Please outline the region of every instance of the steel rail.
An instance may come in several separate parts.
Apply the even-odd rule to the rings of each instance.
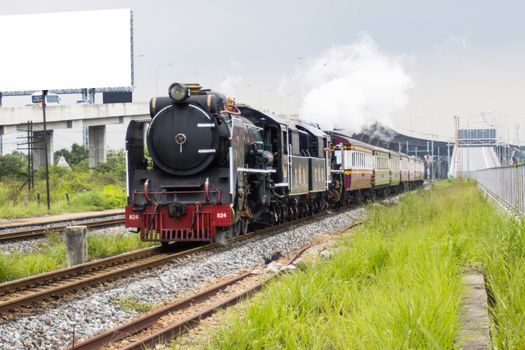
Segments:
[[[25,229],[27,230],[4,233],[0,233],[0,241],[4,241],[25,238],[42,236],[46,235],[51,232],[64,232],[67,227],[72,225],[63,225],[51,227],[33,227],[37,224],[31,224],[32,228]],[[82,223],[77,224],[85,226],[89,228],[94,228],[112,226],[119,225],[124,223],[123,217],[118,219],[113,219],[90,222]],[[88,220],[93,219],[97,219],[98,217],[81,219],[70,220],[73,221]],[[12,229],[17,227],[10,227],[2,229],[3,230]],[[48,225],[51,223],[47,223],[44,225]]]
[[[77,344],[73,343],[69,349],[72,350],[90,350],[99,349],[107,344],[121,340],[138,333],[153,325],[162,317],[181,310],[189,309],[196,304],[201,303],[217,295],[218,293],[250,276],[252,272],[245,272],[240,275],[223,282],[215,285],[203,291],[161,308],[150,312],[125,324],[99,334],[91,338],[89,338]],[[146,337],[125,346],[121,349],[129,350],[136,349],[153,348],[160,343],[164,343],[181,335],[197,325],[199,321],[211,315],[220,309],[235,304],[239,301],[248,297],[259,290],[276,275],[264,279],[255,285],[249,288],[237,293],[222,301],[190,316],[174,324],[160,330]],[[308,249],[314,244],[307,244],[293,255],[293,256],[287,263],[288,265],[294,262]],[[337,230],[337,232],[344,232],[363,223],[358,221]]]

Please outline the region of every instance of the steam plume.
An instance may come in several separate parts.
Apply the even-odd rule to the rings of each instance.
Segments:
[[[296,79],[305,90],[305,95],[300,111],[302,119],[319,123],[323,128],[329,130],[339,128],[351,133],[356,132],[376,122],[392,128],[393,124],[391,117],[393,113],[403,108],[408,102],[407,92],[413,85],[413,80],[405,71],[398,57],[392,56],[380,51],[371,37],[363,34],[355,44],[334,47],[312,60],[307,62],[305,67],[296,74]]]

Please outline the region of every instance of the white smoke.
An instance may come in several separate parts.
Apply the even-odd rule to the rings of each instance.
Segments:
[[[355,44],[334,47],[312,60],[307,61],[305,67],[297,72],[294,79],[284,79],[285,84],[295,81],[301,86],[305,95],[300,111],[301,118],[308,121],[317,122],[325,129],[341,128],[349,132],[359,132],[361,129],[377,122],[383,125],[392,127],[393,123],[391,118],[393,113],[405,107],[408,101],[407,91],[413,86],[413,80],[405,71],[398,57],[381,52],[371,37],[363,34]]]
[[[227,96],[232,97],[233,97],[237,96],[240,90],[242,90],[242,85],[244,84],[244,80],[242,76],[235,75],[231,75],[224,78],[219,85],[219,87],[218,91],[219,91]]]
[[[238,60],[231,60],[229,63],[230,68],[229,73],[223,78],[218,87],[218,91],[219,91],[229,97],[236,98],[246,85],[243,75],[244,68],[244,64]]]

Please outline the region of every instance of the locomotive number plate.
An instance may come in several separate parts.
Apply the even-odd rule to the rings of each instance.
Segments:
[[[131,206],[127,206],[125,212],[125,226],[128,227],[140,227],[142,222],[142,213],[133,212]]]
[[[215,224],[218,226],[229,226],[231,223],[231,210],[229,206],[230,205],[221,205],[216,207],[215,214]]]

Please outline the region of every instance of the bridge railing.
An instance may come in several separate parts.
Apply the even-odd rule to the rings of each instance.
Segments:
[[[482,187],[524,216],[525,214],[525,165],[520,165],[518,166],[513,166],[492,168],[469,172],[463,172],[462,176],[476,180]]]

